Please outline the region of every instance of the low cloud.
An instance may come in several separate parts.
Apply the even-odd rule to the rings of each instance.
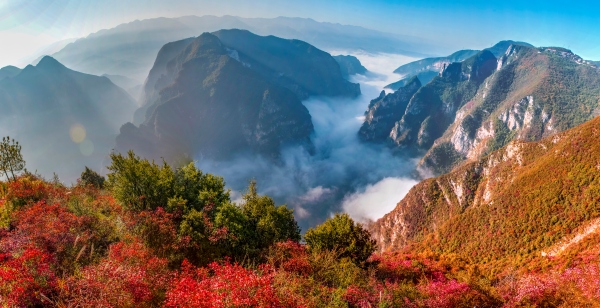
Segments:
[[[340,98],[314,97],[302,102],[310,112],[315,129],[312,140],[317,152],[312,156],[299,146],[283,149],[281,162],[276,164],[259,156],[241,152],[237,158],[226,162],[198,161],[199,167],[205,171],[223,176],[237,198],[251,179],[257,180],[259,192],[271,196],[280,204],[286,204],[295,210],[295,214],[303,230],[320,223],[336,212],[347,212],[354,218],[359,220],[376,219],[390,211],[416,181],[411,178],[417,160],[395,155],[384,145],[362,143],[358,138],[357,132],[362,124],[364,113],[371,99],[376,98],[384,86],[398,77],[391,72],[397,67],[413,59],[404,56],[363,54],[355,54],[370,72],[367,76],[355,75],[352,81],[361,83],[362,95],[356,99]]]
[[[388,177],[374,184],[368,186],[362,191],[350,194],[345,196],[342,202],[342,206],[345,212],[355,219],[362,222],[373,221],[383,216],[393,210],[397,204],[417,182],[413,179],[407,178],[396,178]]]

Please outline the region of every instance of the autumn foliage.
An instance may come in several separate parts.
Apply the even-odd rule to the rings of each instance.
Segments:
[[[159,197],[139,208],[115,197],[113,191],[93,185],[77,185],[69,188],[28,173],[9,183],[0,183],[0,305],[4,307],[353,307],[571,307],[600,305],[600,261],[597,256],[600,238],[592,237],[565,253],[565,258],[548,258],[530,271],[518,271],[492,277],[479,271],[478,266],[457,256],[421,253],[371,254],[375,247],[366,230],[345,215],[338,215],[308,233],[307,244],[302,244],[291,211],[284,207],[277,207],[269,197],[258,195],[255,182],[251,184],[242,204],[232,204],[220,178],[202,173],[188,165],[185,170],[161,171],[174,181],[167,185],[171,195],[163,207],[156,203]],[[144,200],[139,197],[127,192],[129,200]],[[191,189],[186,183],[195,183]]]

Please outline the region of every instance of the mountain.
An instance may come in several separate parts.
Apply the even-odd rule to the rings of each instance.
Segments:
[[[120,126],[131,119],[135,106],[133,99],[123,90],[115,85],[107,78],[84,74],[69,69],[51,57],[45,57],[35,66],[28,65],[17,76],[0,80],[0,128],[3,135],[8,135],[19,141],[22,145],[28,169],[38,171],[45,176],[51,176],[54,170],[61,170],[62,180],[74,181],[86,165],[98,169],[103,159],[110,151],[114,143],[114,138]]]
[[[471,263],[487,266],[496,272],[513,266],[520,267],[537,258],[556,255],[596,234],[600,210],[600,116],[573,129],[560,133],[537,142],[512,141],[505,147],[475,161],[466,164],[442,176],[425,180],[412,188],[405,198],[401,200],[393,211],[372,224],[370,228],[382,251],[409,250],[413,253],[430,252],[453,256]]]
[[[420,164],[420,168],[438,174],[446,172],[465,160],[478,158],[516,139],[527,141],[540,139],[576,126],[600,114],[600,70],[570,51],[562,48],[534,48],[522,46],[512,46],[498,61],[497,69],[479,88],[474,96],[465,101],[464,105],[456,109],[456,118],[426,154]]]
[[[130,123],[123,126],[117,140],[117,151],[133,149],[142,156],[154,158],[163,157],[169,161],[198,157],[224,159],[244,151],[250,151],[263,154],[268,157],[278,157],[281,147],[288,145],[303,145],[310,150],[312,146],[310,139],[313,130],[312,119],[300,100],[311,95],[357,96],[361,92],[358,86],[343,79],[338,65],[330,55],[302,41],[281,39],[273,36],[263,37],[241,30],[223,30],[212,34],[205,33],[196,38],[166,44],[161,50],[144,86],[146,103],[140,110],[146,110],[143,123],[137,127]]]
[[[387,135],[386,142],[393,146],[414,154],[432,146],[434,141],[444,132],[445,127],[451,124],[454,119],[454,112],[476,93],[477,89],[496,68],[496,60],[490,51],[483,51],[462,62],[456,62],[448,65],[440,76],[435,78],[429,83],[414,91],[414,82],[409,93],[415,93],[411,96],[402,95],[409,99],[408,103],[397,105],[399,109],[394,112],[395,118],[389,118],[384,121],[369,122],[367,117],[361,131],[381,131],[380,137]],[[358,133],[363,141],[375,141],[369,135]],[[377,107],[376,103],[368,108],[367,114],[373,113],[372,109]],[[406,89],[402,88],[396,92],[405,93]]]
[[[361,63],[358,58],[350,55],[338,55],[333,57],[339,65],[343,76],[347,78],[352,75],[359,74],[366,74],[367,70]]]
[[[396,90],[401,87],[404,86],[405,82],[413,76],[418,76],[422,83],[426,84],[439,74],[444,67],[455,62],[461,62],[471,57],[479,52],[479,50],[460,50],[446,57],[426,58],[403,65],[394,70],[394,73],[403,75],[403,79],[397,82],[388,85],[385,87],[392,90]],[[483,49],[491,52],[496,58],[500,57],[511,45],[515,45],[533,47],[533,46],[527,43],[507,40],[508,41],[502,41],[489,48]]]
[[[4,79],[5,78],[9,78],[13,77],[17,75],[21,72],[21,69],[18,68],[13,66],[5,66],[7,67],[0,68],[0,80]]]
[[[600,114],[600,70],[589,62],[582,59],[568,50],[560,48],[536,48],[512,44],[498,60],[487,50],[462,62],[449,64],[440,75],[417,91],[396,123],[386,142],[402,151],[424,156],[418,168],[426,174],[443,174],[466,160],[475,160],[515,139],[530,141],[539,139],[576,126]],[[371,130],[385,129],[390,125],[386,123],[380,128],[371,128]]]
[[[408,104],[415,93],[420,89],[422,85],[418,78],[415,76],[408,81],[406,85],[394,92],[386,95],[385,91],[381,92],[379,97],[371,101],[369,105],[368,110],[365,114],[365,121],[359,131],[359,136],[363,141],[378,142],[384,142],[389,138],[390,132],[393,128],[398,118],[402,117],[406,109]]]
[[[398,53],[413,56],[422,56],[439,48],[418,38],[380,32],[359,27],[319,22],[310,19],[281,17],[275,18],[244,18],[232,16],[186,16],[177,18],[158,18],[138,20],[109,29],[99,31],[69,44],[53,55],[56,59],[77,70],[98,75],[106,74],[126,76],[142,82],[147,75],[159,50],[167,43],[197,36],[200,33],[217,31],[221,29],[244,29],[260,35],[273,35],[284,38],[303,40],[321,49],[334,50],[364,50],[370,52]]]

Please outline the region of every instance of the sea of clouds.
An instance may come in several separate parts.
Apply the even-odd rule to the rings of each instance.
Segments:
[[[371,99],[376,98],[386,85],[399,79],[392,71],[399,66],[415,59],[401,55],[330,51],[334,54],[351,54],[357,57],[369,71],[366,75],[353,75],[351,81],[360,83],[362,95],[355,99],[313,97],[303,102],[311,114],[315,132],[312,138],[316,151],[312,156],[302,147],[285,148],[282,152],[282,161],[278,164],[258,156],[243,154],[231,161],[223,162],[201,160],[197,163],[202,170],[223,176],[232,192],[232,199],[239,201],[248,182],[253,179],[257,181],[260,193],[270,195],[280,204],[286,204],[293,209],[303,231],[320,223],[337,212],[347,212],[354,218],[363,222],[377,219],[392,210],[417,181],[413,176],[413,171],[416,164],[415,160],[392,154],[390,150],[384,146],[363,143],[359,141],[357,133],[363,122],[365,111]]]

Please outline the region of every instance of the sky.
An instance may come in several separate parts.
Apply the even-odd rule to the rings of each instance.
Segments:
[[[434,41],[453,50],[469,48],[476,49],[488,47],[503,39],[526,41],[537,46],[557,46],[569,48],[586,59],[600,60],[600,35],[599,18],[600,1],[521,1],[505,0],[501,1],[459,0],[452,1],[430,0],[411,0],[401,1],[379,0],[265,0],[168,0],[0,0],[0,67],[9,64],[18,64],[40,49],[63,39],[83,37],[93,32],[137,19],[157,17],[176,17],[184,15],[233,15],[245,17],[275,17],[280,16],[312,18],[319,21],[356,25],[381,31],[418,37]]]

